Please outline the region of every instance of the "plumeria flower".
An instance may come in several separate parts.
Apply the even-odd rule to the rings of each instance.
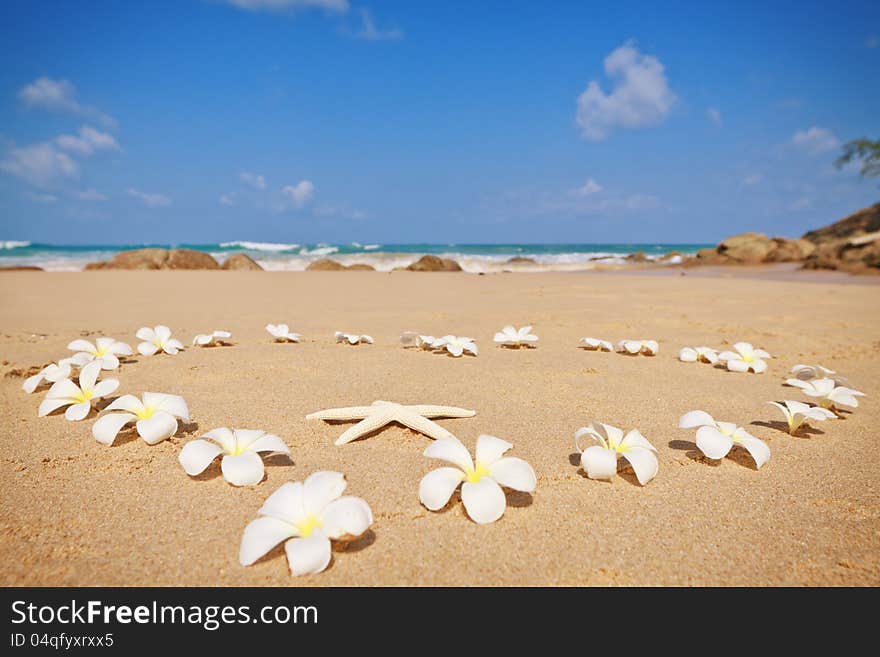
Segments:
[[[611,480],[616,473],[618,457],[623,456],[632,467],[640,484],[644,485],[656,476],[659,467],[655,449],[645,437],[635,428],[624,435],[623,429],[593,421],[589,426],[578,429],[575,433],[575,443],[581,454],[581,465],[590,479],[600,479]],[[599,444],[580,449],[579,439],[587,435]]]
[[[589,337],[581,337],[578,342],[581,346],[587,350],[608,351],[613,351],[614,347],[611,342],[605,340]]]
[[[451,335],[447,335],[433,341],[432,347],[438,349],[444,349],[450,354],[455,357],[460,357],[466,352],[475,356],[478,355],[478,348],[473,339],[468,337],[460,337]]]
[[[762,349],[755,349],[750,343],[744,342],[738,342],[733,345],[734,351],[724,351],[719,354],[718,358],[721,362],[725,363],[728,370],[734,372],[746,372],[751,371],[755,373],[762,373],[766,371],[767,365],[764,359],[771,358],[770,354]]]
[[[319,471],[311,475],[303,482],[286,482],[272,494],[258,511],[259,517],[248,524],[244,531],[240,547],[239,561],[244,566],[251,565],[283,541],[291,575],[318,574],[326,568],[331,558],[331,540],[353,540],[366,532],[374,520],[369,506],[361,497],[341,496],[347,484],[341,472]]]
[[[233,335],[229,332],[224,330],[215,330],[209,334],[197,334],[193,339],[192,344],[204,347],[219,345],[225,345],[230,344],[226,341]]]
[[[183,344],[178,340],[171,337],[171,330],[166,326],[160,324],[153,328],[143,327],[138,330],[135,336],[143,341],[137,345],[138,352],[143,355],[153,355],[160,351],[170,355],[176,355],[178,351],[184,349]]]
[[[100,361],[103,370],[113,370],[119,367],[119,361],[118,356],[127,356],[133,353],[130,345],[108,337],[98,337],[95,344],[83,339],[78,339],[71,342],[67,348],[76,352],[70,359],[72,363],[80,367],[92,361]]]
[[[70,378],[72,367],[72,358],[65,358],[56,363],[52,363],[44,367],[36,374],[26,379],[22,385],[22,389],[29,394],[34,392],[40,384],[44,382],[54,383],[60,380]]]
[[[355,345],[359,343],[373,344],[374,340],[371,336],[364,334],[363,335],[347,333],[337,331],[335,334],[335,339],[337,343],[346,343],[351,345]]]
[[[97,382],[101,369],[101,363],[95,360],[81,368],[79,375],[79,386],[68,378],[57,380],[47,392],[46,396],[39,406],[38,416],[43,417],[57,409],[66,406],[65,417],[72,422],[84,419],[89,413],[93,401],[113,393],[119,387],[119,381],[115,379],[108,379]]]
[[[457,467],[442,467],[430,472],[422,478],[419,487],[419,499],[428,510],[436,511],[444,507],[460,484],[462,502],[469,517],[478,524],[490,523],[500,519],[506,508],[506,497],[501,486],[523,492],[532,493],[536,487],[536,477],[533,469],[526,461],[515,457],[502,457],[513,445],[493,436],[483,434],[478,437],[476,445],[476,463],[472,460],[469,451],[456,439],[441,439],[435,441],[424,450],[424,456],[449,462]]]
[[[751,435],[741,427],[737,427],[735,423],[715,421],[706,411],[696,410],[683,414],[679,421],[679,428],[685,429],[697,427],[696,442],[697,446],[704,455],[712,459],[720,459],[727,455],[734,446],[738,445],[746,449],[755,461],[756,466],[759,470],[770,458],[770,450],[765,442]]]
[[[705,346],[701,347],[685,347],[680,350],[679,355],[679,360],[683,362],[701,362],[715,364],[719,360],[717,350]]]
[[[110,411],[96,420],[92,427],[93,437],[99,442],[106,445],[112,445],[121,429],[132,422],[136,422],[136,431],[147,444],[154,445],[174,435],[178,428],[178,419],[186,421],[190,419],[188,407],[184,399],[180,396],[162,393],[144,392],[141,400],[132,394],[124,395],[113,401],[104,411]]]
[[[291,332],[287,324],[267,324],[266,329],[275,339],[276,342],[299,342],[303,336],[297,333]]]
[[[841,376],[837,376],[835,371],[819,365],[814,365],[796,364],[790,371],[798,380],[807,381],[818,378],[832,378],[838,385],[842,385],[846,383],[847,379]]]
[[[258,430],[218,428],[208,432],[202,438],[190,441],[184,446],[179,455],[179,461],[189,476],[195,476],[203,472],[222,453],[221,468],[224,479],[233,486],[245,486],[257,484],[264,478],[264,465],[259,452],[275,452],[289,454],[290,450],[280,437]]]
[[[822,378],[805,381],[798,379],[791,378],[786,381],[788,385],[799,388],[808,396],[815,398],[819,405],[830,410],[834,410],[836,406],[858,407],[859,403],[857,397],[866,395],[859,391],[845,386],[836,386],[834,379],[830,378]]]
[[[532,327],[531,325],[524,326],[518,329],[511,325],[507,325],[499,332],[495,334],[493,340],[503,346],[517,348],[524,346],[529,347],[534,347],[534,344],[539,340],[538,336],[531,333]]]
[[[434,344],[437,339],[436,337],[428,335],[423,335],[410,331],[406,331],[400,335],[401,344],[406,348],[414,347],[425,350],[430,350],[434,348]]]
[[[811,406],[802,402],[786,400],[781,403],[775,402],[768,402],[781,410],[785,417],[788,424],[790,434],[793,435],[804,425],[810,420],[819,421],[836,418],[837,416],[829,410],[818,406]]]
[[[656,355],[659,350],[659,346],[657,342],[653,340],[636,340],[626,339],[618,342],[617,347],[618,352],[634,355],[641,354],[652,356]]]

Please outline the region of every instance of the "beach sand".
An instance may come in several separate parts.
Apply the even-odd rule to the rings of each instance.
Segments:
[[[58,274],[20,272],[0,274],[0,399],[2,585],[880,585],[880,384],[880,286],[847,284],[844,276],[803,282],[750,276],[658,276],[635,274],[415,274],[411,273],[113,272]],[[166,323],[186,345],[197,332],[230,329],[236,346],[187,350],[176,356],[134,357],[113,374],[121,383],[118,394],[157,391],[183,395],[193,417],[175,438],[151,447],[135,436],[104,447],[91,438],[91,421],[67,422],[61,414],[37,418],[40,395],[23,393],[21,371],[67,355],[67,342],[106,334],[135,345],[138,327]],[[457,497],[444,512],[430,513],[418,503],[418,481],[441,463],[421,456],[430,439],[396,425],[344,447],[332,443],[347,426],[304,420],[310,411],[378,400],[463,406],[478,410],[472,419],[438,420],[472,449],[479,433],[491,433],[515,444],[510,454],[530,461],[539,479],[535,495],[509,494],[506,515],[493,525],[478,526],[467,518]],[[237,563],[242,530],[277,486],[322,469],[342,470],[349,481],[347,493],[367,499],[376,517],[371,532],[335,555],[332,565],[321,575],[291,579],[281,547],[247,569]],[[176,458],[185,441],[219,426],[266,429],[284,438],[293,457],[267,459],[267,479],[254,488],[234,488],[224,481],[216,464],[198,479],[186,476]],[[781,383],[795,363],[819,363],[839,371],[868,396],[846,419],[820,423],[807,437],[792,437],[780,429],[781,414],[766,401],[806,397]],[[643,489],[626,470],[611,483],[588,480],[579,468],[572,433],[591,419],[641,431],[658,449],[659,475]],[[742,425],[771,446],[772,459],[758,472],[743,451],[719,462],[708,462],[695,451],[694,431],[677,429],[678,416],[694,408]],[[680,346],[727,346],[747,340],[775,355],[764,375],[738,374],[676,359]],[[408,329],[438,335],[453,333],[477,338],[481,355],[459,359],[401,348],[398,335]],[[579,337],[657,339],[662,349],[655,358],[581,351]],[[533,324],[541,342],[535,351],[495,348],[492,335],[506,323]],[[272,344],[266,322],[284,322],[307,337],[301,344]],[[334,330],[372,334],[376,345],[352,347],[333,343]]]

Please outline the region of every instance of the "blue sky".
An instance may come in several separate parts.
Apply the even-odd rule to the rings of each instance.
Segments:
[[[153,243],[208,243],[239,239],[286,242],[710,242],[747,229],[792,236],[832,221],[880,198],[878,181],[861,180],[854,169],[836,171],[832,164],[842,142],[861,136],[880,138],[880,3],[872,2],[605,2],[395,2],[343,0],[182,0],[142,3],[5,0],[0,26],[0,238],[74,244]]]

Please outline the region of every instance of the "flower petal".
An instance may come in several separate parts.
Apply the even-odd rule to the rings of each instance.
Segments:
[[[710,459],[721,459],[728,454],[734,443],[730,437],[726,436],[713,426],[700,426],[696,434],[696,443],[698,448]]]
[[[82,368],[79,375],[79,383],[81,390],[85,391],[94,389],[97,380],[101,370],[101,363],[93,361]]]
[[[480,434],[477,439],[475,453],[476,459],[476,463],[486,468],[500,459],[504,453],[513,447],[512,444],[499,438],[485,434]]]
[[[766,361],[759,359],[754,359],[751,364],[751,368],[753,372],[758,373],[762,373],[766,371],[768,367]]]
[[[639,482],[643,486],[656,476],[659,466],[657,458],[655,454],[652,450],[641,448],[633,448],[625,451],[621,455],[631,464]]]
[[[121,410],[135,414],[143,413],[144,409],[144,405],[136,396],[129,394],[121,396],[115,400],[104,409],[108,411]]]
[[[117,379],[107,379],[97,382],[96,384],[92,389],[92,398],[101,398],[111,394],[121,385]]]
[[[423,453],[426,457],[439,459],[454,464],[466,472],[474,469],[474,465],[469,452],[460,441],[452,439],[442,439],[436,440],[427,447]]]
[[[338,540],[343,538],[352,539],[361,535],[369,528],[373,521],[372,511],[367,503],[361,498],[350,496],[345,496],[333,501],[325,507],[321,515],[324,533],[331,539]]]
[[[248,446],[248,450],[254,452],[276,452],[289,454],[290,450],[284,441],[278,436],[271,434],[266,434],[254,441]]]
[[[441,467],[426,474],[419,483],[419,498],[422,504],[431,511],[435,511],[445,507],[454,491],[464,479],[465,475],[461,469],[450,467]]]
[[[217,456],[223,453],[222,449],[214,443],[205,440],[195,439],[185,444],[179,454],[178,460],[188,475],[193,476],[200,474],[211,464]]]
[[[242,429],[233,429],[233,434],[235,438],[236,449],[238,452],[249,451],[255,451],[250,449],[250,445],[255,441],[266,434],[266,432],[262,430]]]
[[[75,339],[67,345],[67,349],[77,352],[85,352],[93,356],[96,352],[95,345],[88,341],[83,339]]]
[[[125,412],[115,412],[106,414],[98,418],[92,426],[92,433],[94,438],[99,442],[106,445],[112,445],[119,431],[127,424],[137,419],[135,415]]]
[[[754,460],[757,468],[759,469],[770,459],[770,448],[765,442],[742,431],[735,434],[736,442],[742,446],[747,450]]]
[[[488,469],[491,477],[501,485],[522,492],[533,492],[536,487],[536,475],[530,464],[518,457],[504,457],[490,465]]]
[[[250,565],[266,554],[283,541],[296,536],[296,531],[293,526],[283,521],[270,517],[260,517],[250,522],[245,528],[240,546],[239,561],[244,567]]]
[[[303,507],[302,499],[303,495],[303,484],[299,482],[286,482],[270,495],[258,511],[260,515],[270,516],[295,526],[304,520],[306,516]]]
[[[138,352],[142,355],[153,355],[157,352],[159,348],[154,343],[150,342],[140,342],[137,347]]]
[[[303,494],[302,501],[303,509],[306,515],[320,515],[326,506],[331,502],[339,498],[345,490],[347,483],[343,474],[335,471],[318,471],[309,476],[303,483]]]
[[[680,417],[678,427],[684,429],[702,426],[714,426],[715,422],[711,415],[704,411],[700,410],[696,410],[685,413]]]
[[[103,356],[97,359],[101,364],[102,369],[107,370],[111,370],[119,368],[120,363],[119,359],[112,353],[108,353]]]
[[[185,421],[189,421],[190,415],[188,407],[183,397],[176,395],[162,393],[146,392],[143,395],[144,404],[153,408],[164,411],[176,417]]]
[[[506,507],[506,498],[499,484],[493,479],[489,477],[482,477],[477,483],[465,482],[462,486],[461,496],[466,511],[469,517],[478,524],[487,524],[495,521],[503,515]]]
[[[46,399],[66,399],[70,403],[75,403],[75,399],[79,397],[81,391],[79,387],[69,379],[62,379],[52,384],[46,394]]]
[[[617,453],[613,450],[597,445],[586,448],[581,455],[581,465],[590,479],[600,479],[611,480],[616,473],[617,469]]]
[[[159,325],[154,328],[155,333],[155,337],[158,342],[161,343],[167,342],[171,336],[171,329],[164,325]]]
[[[331,556],[331,547],[330,540],[319,530],[315,530],[311,535],[305,538],[295,538],[288,541],[285,545],[289,568],[291,575],[298,576],[308,574],[316,574],[322,572],[330,562]]]
[[[246,452],[239,455],[224,455],[221,461],[221,469],[225,480],[229,483],[236,486],[247,486],[257,484],[263,479],[264,473],[264,466],[261,458],[258,454],[251,452]]]
[[[749,369],[749,364],[742,360],[736,358],[734,359],[727,360],[726,364],[728,371],[737,372],[747,372]]]
[[[38,417],[43,417],[64,406],[68,406],[74,402],[72,400],[63,398],[52,398],[46,397],[41,402],[38,409]]]
[[[683,362],[696,362],[698,357],[698,352],[694,349],[689,347],[685,347],[680,350],[679,355],[679,360]]]
[[[155,331],[149,327],[142,327],[135,334],[138,339],[144,341],[153,342],[156,337]]]
[[[30,377],[25,380],[22,385],[22,389],[29,394],[33,393],[44,378],[43,371]]]
[[[136,427],[138,433],[144,441],[151,445],[155,444],[172,436],[176,433],[178,426],[176,418],[169,414],[163,411],[156,411],[151,417],[137,422]]]
[[[225,427],[224,427],[214,429],[203,434],[202,438],[212,440],[219,444],[226,453],[234,453],[236,446],[236,441],[233,431]]]
[[[89,413],[91,409],[91,401],[85,401],[83,402],[74,404],[68,407],[65,413],[66,419],[70,421],[79,421],[85,418]]]

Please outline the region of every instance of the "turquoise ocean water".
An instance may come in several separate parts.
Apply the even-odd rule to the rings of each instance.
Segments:
[[[209,253],[220,261],[235,253],[245,252],[268,270],[303,270],[313,260],[324,257],[332,258],[344,264],[367,263],[382,271],[389,271],[395,267],[408,265],[422,255],[433,254],[457,260],[467,272],[488,272],[511,268],[506,262],[513,256],[527,257],[536,261],[534,265],[517,265],[517,270],[577,270],[590,269],[600,263],[618,263],[629,254],[641,251],[653,260],[673,251],[688,254],[709,245],[701,244],[361,244],[356,242],[344,244],[308,244],[237,241],[214,244],[161,244],[64,246],[17,241],[0,241],[0,266],[38,266],[51,271],[79,271],[89,262],[104,260],[121,251],[154,246],[169,248],[189,248]]]

